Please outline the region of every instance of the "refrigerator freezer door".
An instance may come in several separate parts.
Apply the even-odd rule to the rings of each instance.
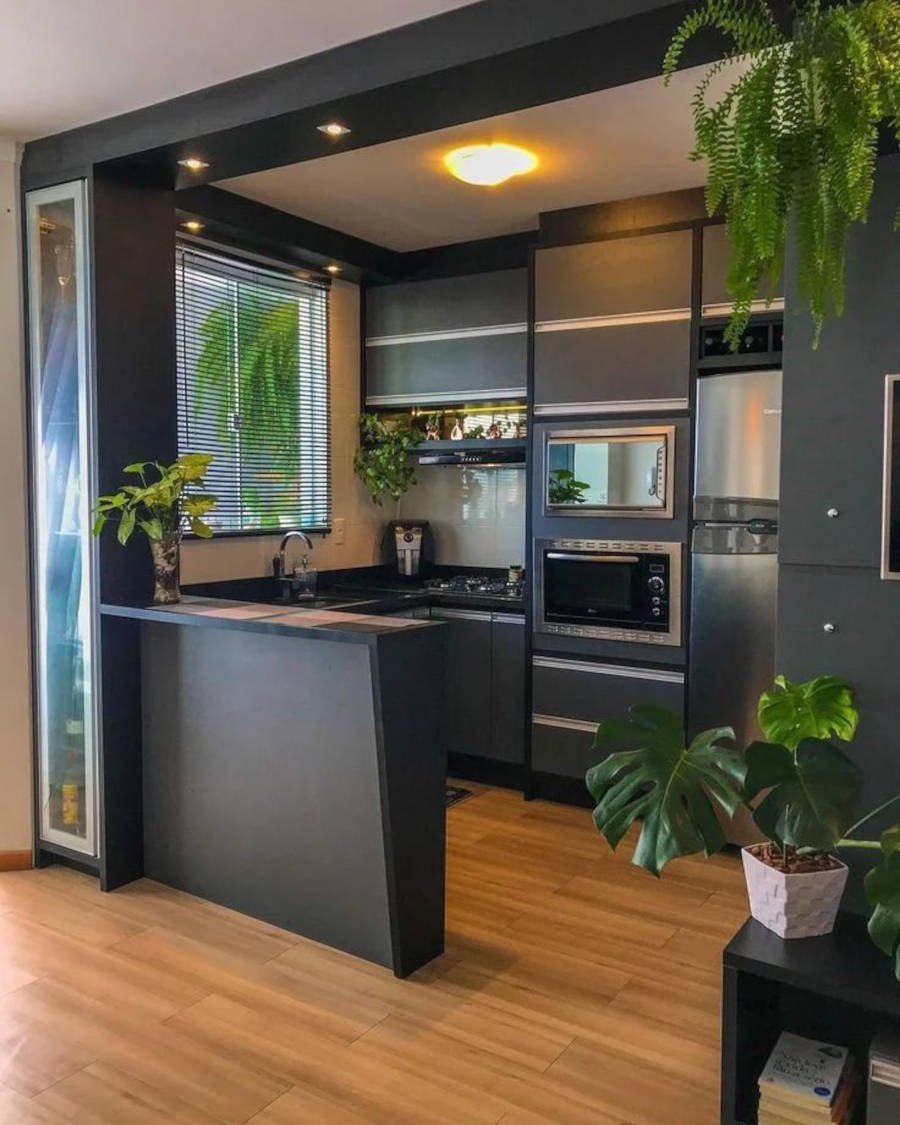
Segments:
[[[691,640],[688,697],[688,725],[691,736],[710,727],[733,726],[738,746],[743,747],[762,735],[757,725],[756,713],[759,694],[771,686],[774,674],[777,567],[777,535],[753,536],[743,527],[699,527],[695,530],[692,563]],[[724,827],[731,843],[744,844],[760,838],[748,817],[740,817]]]
[[[779,493],[779,476],[781,417],[781,371],[760,371],[720,374],[699,377],[697,394],[697,427],[695,497],[746,498],[777,500]]]

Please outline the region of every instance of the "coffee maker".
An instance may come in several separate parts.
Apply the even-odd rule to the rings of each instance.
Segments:
[[[412,520],[392,520],[388,525],[385,533],[384,542],[386,556],[389,563],[396,568],[396,576],[405,579],[417,579],[426,575],[433,557],[432,538],[428,521]]]

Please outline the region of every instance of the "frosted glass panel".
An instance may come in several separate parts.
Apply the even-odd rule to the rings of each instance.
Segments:
[[[30,193],[27,198],[29,297],[33,430],[33,462],[38,725],[41,839],[90,855],[96,854],[96,735],[94,677],[95,610],[93,596],[93,546],[90,531],[92,429],[87,342],[84,184],[79,182]]]

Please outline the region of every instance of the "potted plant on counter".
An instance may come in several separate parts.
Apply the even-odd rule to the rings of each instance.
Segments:
[[[143,531],[149,541],[154,569],[154,605],[176,604],[180,601],[179,570],[181,538],[186,528],[200,538],[211,538],[214,533],[203,517],[216,507],[217,498],[205,491],[205,476],[213,459],[213,455],[194,453],[181,456],[168,467],[155,461],[130,464],[122,471],[138,480],[124,484],[117,492],[99,497],[94,508],[93,534],[98,537],[111,520],[117,524],[117,540],[124,546],[137,528]]]
[[[875,850],[882,862],[866,875],[866,888],[872,911],[868,928],[874,942],[893,958],[900,979],[900,824],[886,830],[877,841],[857,839],[858,829],[900,799],[897,795],[861,818],[857,812],[863,780],[859,767],[830,738],[850,742],[859,722],[850,685],[835,677],[821,677],[799,684],[778,676],[773,689],[760,697],[759,724],[767,740],[754,742],[745,751],[734,747],[734,731],[727,726],[702,732],[687,744],[681,718],[666,709],[637,705],[625,716],[600,721],[593,748],[612,753],[587,773],[587,785],[596,802],[593,820],[614,850],[634,823],[641,823],[632,861],[657,876],[673,858],[700,853],[712,855],[727,843],[715,807],[731,818],[740,806],[747,807],[766,842],[743,848],[742,857],[753,918],[785,938],[810,937],[831,932],[847,878],[847,868],[835,854],[844,848]]]

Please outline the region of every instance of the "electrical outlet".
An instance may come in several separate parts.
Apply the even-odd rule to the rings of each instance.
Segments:
[[[332,527],[333,539],[335,544],[340,545],[344,543],[345,539],[345,519],[341,518],[333,519]]]

